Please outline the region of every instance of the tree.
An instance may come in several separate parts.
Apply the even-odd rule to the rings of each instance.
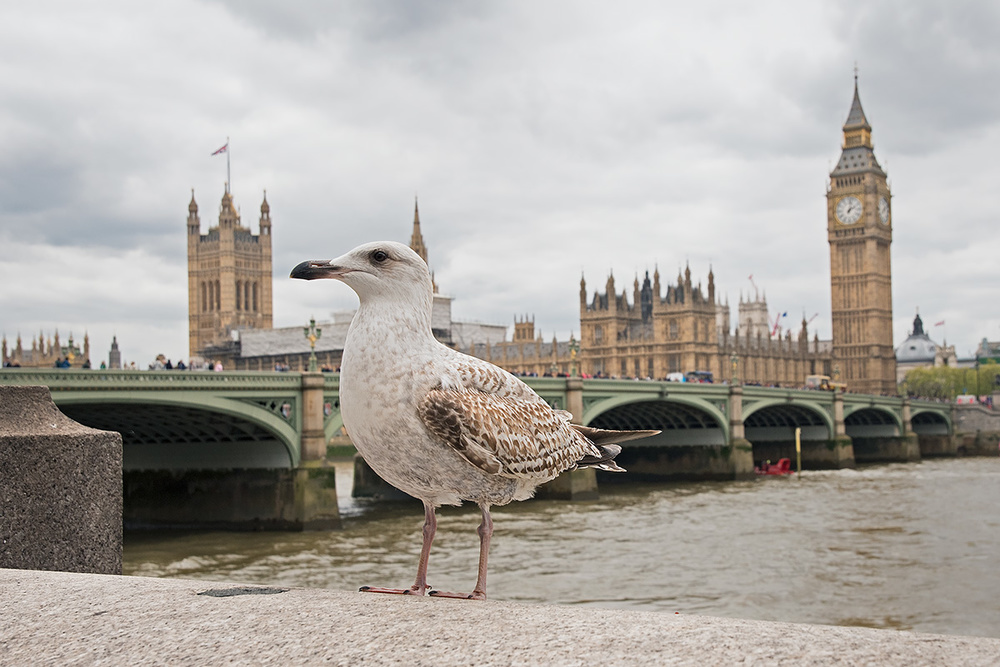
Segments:
[[[954,401],[957,395],[964,394],[985,395],[997,390],[996,380],[1000,374],[1000,364],[990,361],[977,367],[959,368],[946,366],[931,368],[919,368],[909,371],[900,385],[900,393],[905,395]]]

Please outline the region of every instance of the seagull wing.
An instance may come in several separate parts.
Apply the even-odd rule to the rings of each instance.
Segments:
[[[579,434],[568,421],[568,413],[554,410],[532,392],[534,398],[483,392],[475,389],[458,390],[441,388],[429,391],[418,408],[419,415],[431,433],[460,452],[469,462],[487,472],[507,477],[549,479],[564,471],[575,467],[582,459],[601,455],[601,451]]]

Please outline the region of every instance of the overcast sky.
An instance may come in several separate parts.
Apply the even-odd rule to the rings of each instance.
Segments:
[[[857,61],[862,102],[893,191],[893,292],[895,344],[906,338],[917,306],[933,339],[956,345],[960,357],[970,355],[980,338],[1000,339],[998,227],[1000,212],[1000,6],[995,2],[738,2],[424,2],[397,0],[281,3],[186,1],[165,2],[5,2],[0,36],[0,326],[11,347],[16,336],[89,334],[96,366],[116,333],[125,358],[145,366],[160,352],[175,360],[188,355],[185,221],[192,187],[200,207],[203,234],[216,219],[226,177],[226,157],[209,155],[231,138],[233,198],[254,233],[265,188],[273,217],[275,326],[298,325],[356,305],[354,294],[340,283],[289,281],[288,270],[304,259],[334,257],[370,239],[409,240],[415,193],[436,279],[458,319],[511,324],[515,314],[532,313],[546,340],[578,330],[579,279],[583,272],[592,294],[613,270],[619,291],[658,265],[666,284],[688,263],[697,283],[714,267],[717,290],[735,310],[751,273],[771,306],[796,329],[804,313],[821,338],[830,338],[830,295],[825,192],[850,105]]]

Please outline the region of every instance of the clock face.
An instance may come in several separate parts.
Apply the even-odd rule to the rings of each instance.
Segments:
[[[836,216],[839,221],[845,224],[852,224],[858,221],[862,213],[862,202],[856,196],[848,196],[839,200],[836,206]]]
[[[878,212],[880,219],[882,223],[887,224],[889,220],[890,214],[889,203],[885,196],[880,198],[878,205]]]

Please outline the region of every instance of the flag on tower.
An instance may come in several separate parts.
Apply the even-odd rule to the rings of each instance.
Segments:
[[[935,327],[945,325],[945,320],[943,320],[934,324]]]
[[[211,154],[212,156],[220,154],[227,152],[228,148],[228,140],[227,143],[223,146],[215,151]]]

